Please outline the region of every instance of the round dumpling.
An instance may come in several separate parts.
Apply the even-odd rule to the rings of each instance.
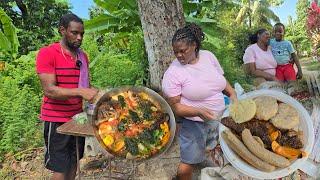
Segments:
[[[255,103],[257,108],[255,118],[261,120],[266,120],[266,121],[270,119],[275,116],[278,110],[278,104],[276,99],[272,97],[265,96],[261,96],[254,99]]]
[[[251,99],[247,99],[243,100],[240,100],[231,104],[230,107],[230,114],[233,120],[237,123],[242,123],[250,120],[255,116],[256,110],[256,106],[255,102]]]
[[[287,104],[283,103],[281,103],[280,105],[279,103],[279,108],[278,112],[275,117],[274,116],[271,120],[271,123],[276,127],[282,129],[291,129],[299,125],[299,116],[298,112],[294,108]]]

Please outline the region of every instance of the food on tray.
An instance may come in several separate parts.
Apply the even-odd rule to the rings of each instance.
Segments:
[[[230,148],[243,159],[250,164],[258,169],[265,171],[272,171],[276,168],[284,168],[289,166],[293,160],[308,156],[301,148],[303,148],[303,144],[301,136],[303,132],[299,131],[299,114],[294,108],[289,105],[282,102],[278,102],[277,99],[265,96],[262,97],[254,98],[256,106],[256,114],[249,120],[241,121],[235,120],[232,116],[230,108],[230,116],[222,118],[221,123],[230,129],[222,132],[222,137]],[[242,111],[245,115],[248,111]],[[238,115],[234,117],[241,117]]]
[[[306,156],[305,152],[300,150],[301,149],[295,149],[290,147],[282,146],[278,143],[275,141],[273,141],[272,144],[272,150],[276,153],[280,155],[289,159],[295,159],[297,158]]]
[[[222,132],[222,137],[230,148],[243,159],[250,164],[260,170],[270,172],[274,170],[275,170],[275,166],[273,166],[264,161],[263,161],[250,152],[246,146],[244,145],[242,141],[238,139],[236,135],[235,135],[229,130],[224,130],[226,131]]]
[[[259,158],[272,165],[283,168],[289,166],[290,164],[289,160],[284,157],[277,154],[273,152],[266,149],[260,145],[259,144],[254,138],[251,133],[249,129],[244,129],[242,132],[242,140],[248,149],[255,155]]]
[[[96,124],[98,128],[99,134],[104,144],[108,151],[118,156],[137,159],[149,157],[163,150],[169,141],[170,137],[170,130],[168,122],[168,115],[162,110],[160,105],[155,102],[149,95],[143,92],[137,93],[129,90],[115,95],[101,104],[98,108],[98,112],[97,116],[98,120]]]
[[[291,130],[283,130],[279,131],[281,132],[277,140],[278,141],[280,145],[289,147],[299,149],[303,147],[303,144],[300,137],[302,136],[302,132],[300,131],[298,132],[294,130],[290,129]]]
[[[267,121],[271,118],[275,116],[278,110],[278,104],[276,99],[272,97],[262,96],[254,99],[254,101],[256,105],[256,119],[262,120],[266,120]]]
[[[266,121],[262,121],[254,119],[244,123],[237,123],[230,117],[224,117],[226,118],[222,118],[221,123],[235,132],[236,132],[237,135],[241,136],[242,131],[246,128],[250,130],[254,136],[256,136],[260,137],[264,144],[267,148],[271,148],[271,144],[272,142],[269,136],[268,132],[268,128],[267,124],[271,124],[270,126],[272,126],[272,124],[268,122]]]
[[[258,143],[260,145],[263,147],[265,147],[263,142],[260,137],[256,136],[253,136],[253,137]]]
[[[242,123],[250,120],[255,116],[256,112],[256,105],[254,101],[250,99],[245,99],[247,100],[240,100],[237,102],[231,104],[230,107],[230,115],[234,120],[237,123]]]
[[[276,115],[276,116],[271,119],[271,123],[276,127],[282,129],[291,129],[299,125],[299,115],[297,111],[294,108],[287,104],[283,103],[282,103],[280,104],[279,105],[279,109]]]

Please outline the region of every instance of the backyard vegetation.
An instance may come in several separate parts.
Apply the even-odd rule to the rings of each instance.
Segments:
[[[21,159],[21,151],[32,148],[43,146],[42,131],[42,124],[38,117],[40,110],[42,91],[38,78],[35,72],[35,59],[38,49],[42,46],[58,40],[57,25],[60,16],[66,12],[70,11],[70,5],[64,0],[53,0],[47,1],[43,0],[19,1],[10,0],[0,2],[0,132],[0,164],[9,156],[14,156],[17,160]],[[135,1],[119,0],[95,0],[96,6],[91,8],[91,18],[85,21],[86,32],[82,48],[88,53],[90,61],[91,84],[98,88],[117,87],[123,85],[131,85],[150,86],[150,74],[148,66],[148,61],[138,9]],[[224,70],[225,76],[231,84],[238,82],[246,89],[251,89],[251,80],[244,73],[242,67],[242,58],[245,48],[249,45],[248,36],[259,28],[263,27],[271,30],[272,22],[279,21],[278,17],[271,11],[269,7],[281,5],[283,0],[228,0],[224,1],[216,0],[201,1],[192,3],[186,0],[182,0],[185,18],[186,22],[195,22],[202,27],[206,35],[205,41],[202,48],[209,50],[215,54]],[[311,1],[305,0],[297,0],[297,19],[289,21],[286,31],[287,40],[291,40],[298,51],[299,55],[310,56],[318,56],[319,42],[315,34],[319,34],[315,24],[320,22],[320,11],[308,9]],[[315,61],[308,70],[319,70],[319,63]],[[45,23],[38,24],[46,19]],[[0,172],[0,178],[4,175]]]

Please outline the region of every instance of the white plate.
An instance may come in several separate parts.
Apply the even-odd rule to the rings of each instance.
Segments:
[[[243,160],[229,148],[221,136],[221,134],[224,130],[228,128],[220,124],[219,129],[219,138],[222,150],[228,161],[237,169],[244,174],[254,178],[261,179],[271,179],[280,178],[286,176],[290,174],[296,170],[299,169],[306,164],[307,157],[301,158],[293,162],[289,167],[285,168],[279,168],[274,171],[270,172],[265,172],[257,169],[247,163]],[[303,139],[304,145],[303,150],[308,154],[310,154],[313,146],[314,140],[314,135],[313,124],[310,116],[304,107],[296,100],[290,96],[281,92],[273,90],[256,90],[258,91],[253,91],[242,95],[239,99],[254,98],[260,96],[268,96],[276,98],[280,101],[288,104],[295,108],[298,111],[300,118],[299,130],[303,131]],[[224,113],[223,117],[229,116],[228,108]]]

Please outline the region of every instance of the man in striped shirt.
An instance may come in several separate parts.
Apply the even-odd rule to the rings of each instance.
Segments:
[[[70,121],[75,114],[82,112],[82,100],[92,101],[97,93],[97,89],[90,88],[88,70],[88,60],[87,56],[80,48],[83,39],[84,29],[83,22],[80,18],[73,14],[67,14],[61,17],[59,24],[59,32],[62,37],[60,41],[49,45],[40,49],[36,59],[36,68],[44,93],[41,109],[40,119],[44,121],[44,136],[46,148],[45,159],[45,167],[53,172],[52,179],[58,180],[63,179],[74,179],[76,172],[76,158],[75,137],[67,135],[60,134],[56,132],[56,128],[66,122]],[[79,138],[79,147],[80,157],[82,157],[84,148],[84,138]]]

